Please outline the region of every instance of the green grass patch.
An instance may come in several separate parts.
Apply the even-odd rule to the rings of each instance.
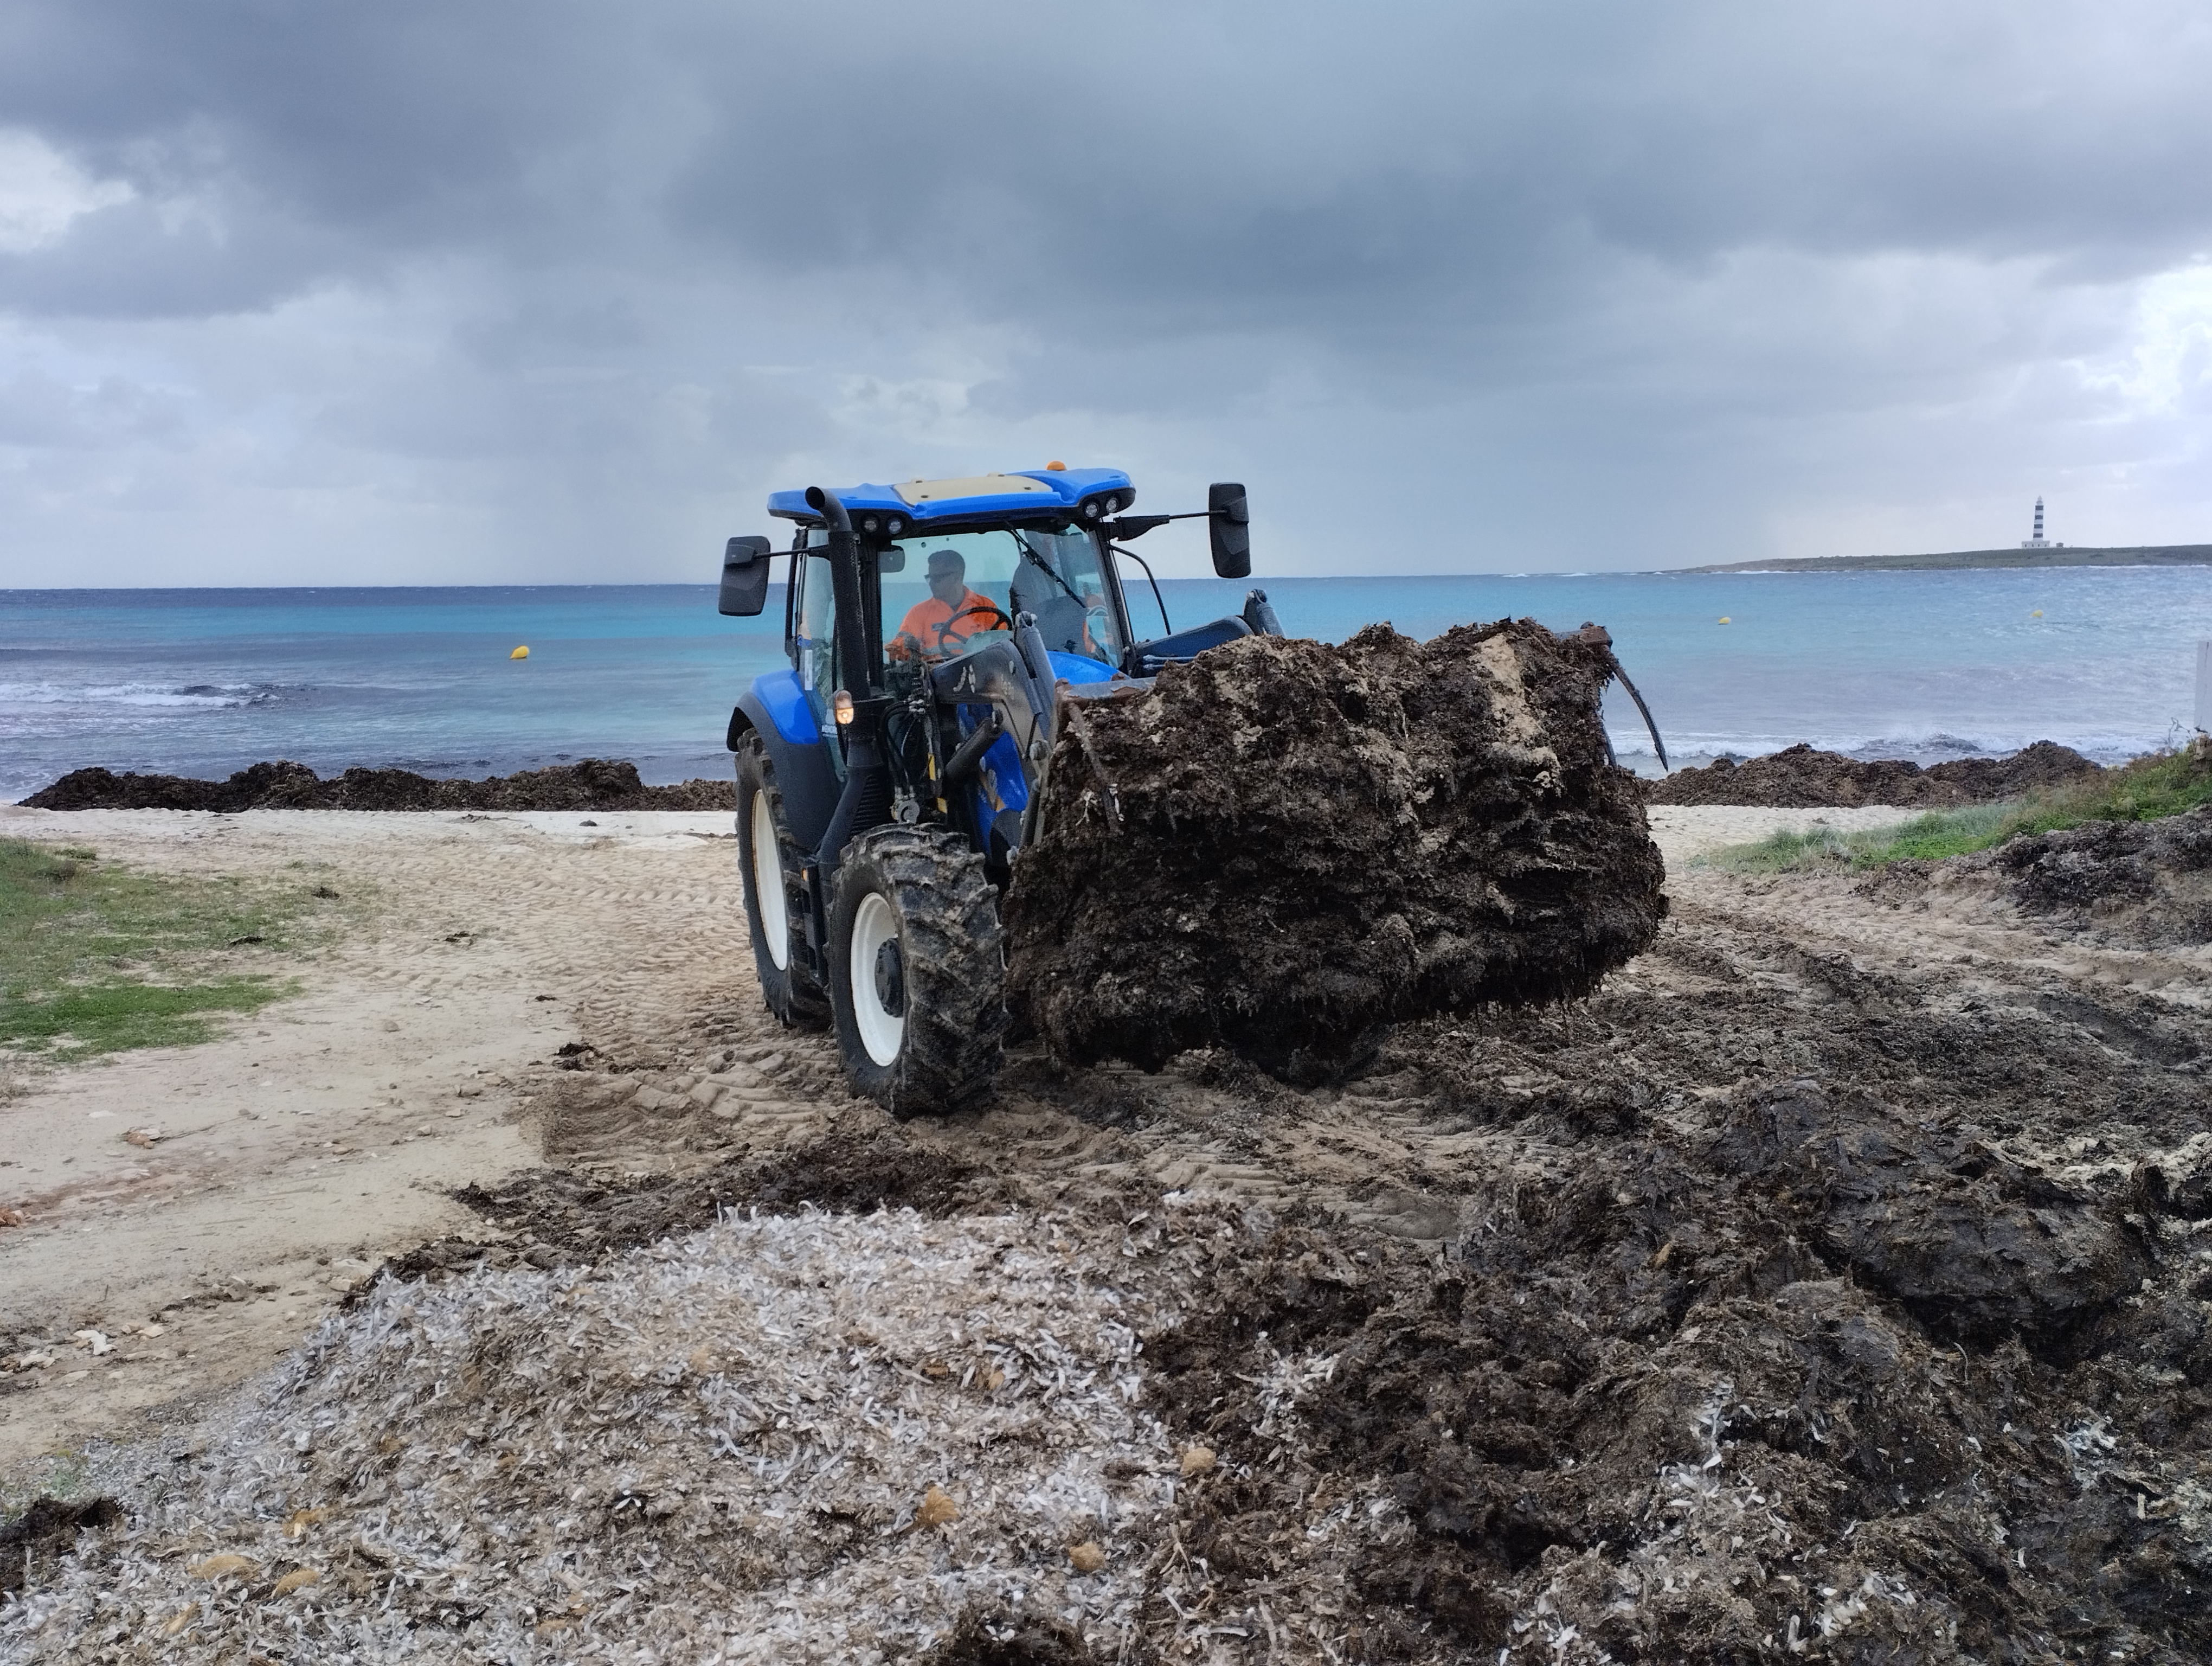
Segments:
[[[18,1055],[67,1060],[139,1047],[192,1043],[216,1035],[225,1017],[254,1011],[294,991],[290,979],[237,969],[245,954],[292,949],[316,933],[318,892],[336,898],[326,886],[154,874],[103,861],[89,848],[0,839],[0,1047]]]
[[[2073,785],[2025,799],[1933,812],[1888,827],[1849,833],[1824,828],[1800,833],[1780,831],[1756,843],[1725,848],[1698,859],[1698,865],[1743,873],[1865,870],[1905,860],[1936,860],[1996,847],[2017,836],[2058,830],[2101,820],[2152,820],[2212,804],[2212,751],[2194,748],[2150,755]]]

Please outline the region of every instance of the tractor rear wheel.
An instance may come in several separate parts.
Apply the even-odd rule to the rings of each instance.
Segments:
[[[979,1104],[991,1095],[1006,1022],[997,894],[985,875],[983,858],[957,835],[908,825],[878,827],[850,841],[836,877],[830,918],[830,994],[842,1062],[850,1084],[899,1118],[952,1112]]]
[[[784,1025],[817,1030],[827,1025],[830,1003],[805,969],[801,922],[808,903],[801,876],[804,856],[791,836],[772,763],[758,734],[749,731],[741,737],[736,756],[737,825],[748,927],[759,982],[767,1006]]]

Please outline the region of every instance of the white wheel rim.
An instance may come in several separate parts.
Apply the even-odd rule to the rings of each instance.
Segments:
[[[753,795],[750,815],[753,889],[769,957],[778,971],[789,970],[789,919],[777,836],[765,793],[757,791]]]
[[[857,1030],[865,1049],[878,1066],[888,1067],[896,1061],[903,1038],[904,1014],[888,1012],[878,993],[875,972],[878,957],[884,944],[898,942],[898,920],[892,908],[880,895],[872,892],[862,899],[855,915],[848,963],[848,978]]]

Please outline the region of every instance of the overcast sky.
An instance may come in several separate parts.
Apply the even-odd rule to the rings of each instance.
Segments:
[[[0,585],[706,581],[727,534],[763,531],[769,489],[1069,463],[1127,466],[1147,509],[1200,507],[1209,478],[1246,481],[1262,572],[1567,571],[2016,543],[2039,492],[2069,543],[2212,541],[2212,9],[2198,0],[1872,0],[1143,4],[634,0],[0,0]],[[1157,534],[1195,572],[1202,542]]]

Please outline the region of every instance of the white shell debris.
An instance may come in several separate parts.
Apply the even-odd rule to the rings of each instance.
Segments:
[[[489,1274],[432,1286],[386,1281],[358,1311],[331,1320],[210,1445],[197,1482],[134,1504],[131,1521],[0,1621],[0,1653],[34,1661],[158,1646],[165,1662],[225,1658],[481,1661],[561,1657],[633,1661],[878,1661],[913,1657],[972,1613],[1070,1625],[1110,1659],[1137,1626],[1149,1551],[1167,1529],[1180,1463],[1162,1428],[1139,1408],[1138,1333],[1167,1319],[1130,1285],[1123,1249],[1047,1216],[925,1219],[906,1212],[738,1219],[592,1269]],[[957,1503],[957,1517],[919,1526],[916,1511],[933,1486]],[[1077,1573],[1068,1547],[1097,1545],[1099,1571]],[[210,1580],[191,1566],[241,1570]]]

